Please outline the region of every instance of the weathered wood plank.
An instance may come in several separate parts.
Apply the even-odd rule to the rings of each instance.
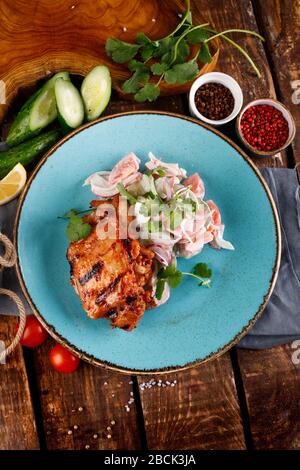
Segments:
[[[245,445],[243,429],[230,357],[227,353],[220,358],[205,364],[200,367],[173,374],[158,376],[152,379],[157,383],[150,388],[148,386],[150,380],[143,377],[138,378],[141,391],[141,402],[143,407],[148,446],[150,450],[166,450],[211,449],[215,450],[226,449],[244,449]],[[163,381],[158,385],[159,380]]]
[[[0,365],[0,449],[5,450],[30,450],[39,449],[39,442],[36,430],[34,415],[25,365],[22,352],[22,348],[19,345],[12,355],[7,359],[6,364]],[[6,343],[12,339],[15,333],[16,318],[9,316],[0,316],[0,339]]]
[[[300,47],[300,4],[299,0],[295,1],[283,0],[260,0],[254,3],[256,16],[262,31],[266,39],[266,45],[277,87],[279,98],[289,108],[293,115],[296,122],[297,130],[295,139],[293,145],[293,152],[296,162],[300,162],[300,87],[299,67]]]
[[[55,343],[51,338],[41,347],[36,350],[34,354],[37,381],[43,418],[46,444],[47,448],[53,450],[57,449],[96,450],[104,449],[113,450],[120,449],[137,450],[141,448],[140,434],[138,424],[135,403],[129,405],[128,401],[132,398],[133,390],[132,382],[130,377],[95,367],[83,362],[75,373],[67,375],[58,373],[52,369],[49,360],[49,352]],[[129,406],[129,411],[126,411],[125,405]]]
[[[293,350],[289,344],[262,351],[256,351],[238,350],[238,359],[248,406],[253,445],[257,449],[300,449],[299,404],[299,393],[300,373],[299,364],[293,364],[292,359]],[[295,118],[298,129],[300,125],[300,111],[295,102],[297,95],[292,88],[297,78],[297,59],[299,55],[299,29],[300,15],[299,2],[277,1],[266,0],[253,3],[262,34],[266,37],[266,44],[280,99],[290,108]],[[293,152],[296,162],[300,160],[298,135],[293,146]]]
[[[124,100],[119,99],[116,93],[103,114],[106,115],[117,114],[121,112],[139,111],[146,110],[167,111],[184,114],[184,104],[185,104],[180,96],[171,96],[161,97],[154,103],[138,103],[134,101]]]
[[[243,91],[245,104],[256,98],[275,97],[275,90],[272,76],[262,42],[253,37],[239,33],[232,33],[231,37],[239,43],[250,55],[261,72],[261,78],[258,78],[250,65],[237,49],[226,42],[221,40],[221,47],[218,65],[218,69],[233,76],[239,83]],[[206,0],[197,3],[197,8],[201,9],[203,16],[217,31],[221,31],[233,28],[244,28],[250,30],[259,32],[252,6],[251,0],[228,0],[224,3],[217,0]],[[260,164],[266,166],[281,166],[280,159],[273,158],[260,158],[253,159],[255,164]],[[282,153],[282,162],[286,165],[287,159],[285,153]]]
[[[289,345],[285,345],[262,351],[252,351],[240,350],[238,354],[241,367],[242,376],[245,388],[246,397],[248,404],[253,443],[255,449],[300,449],[300,410],[299,406],[300,396],[300,382],[299,345],[298,352]]]

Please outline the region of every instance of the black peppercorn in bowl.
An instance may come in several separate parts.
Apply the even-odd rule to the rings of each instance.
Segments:
[[[267,98],[265,99],[258,99],[250,102],[243,108],[236,120],[236,132],[245,149],[253,156],[258,156],[265,157],[272,156],[286,148],[291,143],[295,136],[296,128],[294,119],[288,109],[280,102],[273,99]]]
[[[227,123],[235,119],[241,109],[243,102],[243,93],[238,83],[229,75],[219,72],[212,72],[203,75],[194,81],[189,93],[189,108],[191,115],[213,126],[219,126]]]

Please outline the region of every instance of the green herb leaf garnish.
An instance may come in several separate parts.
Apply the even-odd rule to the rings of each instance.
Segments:
[[[151,101],[149,102],[155,101],[160,94],[160,88],[155,84],[151,83],[147,83],[144,87],[139,90],[135,95],[135,100],[138,102]]]
[[[203,43],[200,49],[199,54],[198,56],[200,60],[204,63],[209,63],[212,61],[212,57],[210,53],[209,48],[207,43]]]
[[[162,280],[167,281],[170,286],[170,287],[175,288],[178,286],[182,279],[182,272],[178,270],[174,264],[171,265],[161,269],[158,273],[158,279]]]
[[[111,57],[116,63],[125,63],[131,60],[137,53],[140,47],[139,45],[133,44],[128,43],[115,38],[108,38],[106,42],[106,51],[107,55]]]
[[[140,88],[140,86],[146,84],[149,79],[150,75],[148,71],[137,69],[131,77],[123,83],[122,88],[122,90],[126,93],[136,93]]]
[[[90,224],[84,222],[82,218],[78,216],[78,212],[74,209],[71,209],[68,213],[64,215],[63,219],[64,218],[69,220],[66,230],[66,234],[70,242],[71,240],[76,242],[87,237],[91,233],[92,229]]]
[[[245,33],[264,41],[263,37],[254,31],[239,29],[230,29],[220,32],[215,31],[208,23],[193,26],[190,0],[186,0],[186,10],[176,28],[164,38],[153,40],[143,32],[137,33],[135,45],[110,37],[106,42],[106,52],[117,63],[128,63],[128,69],[135,74],[123,83],[123,90],[127,93],[133,93],[136,101],[140,102],[156,100],[160,93],[159,85],[163,79],[169,84],[181,85],[194,79],[198,73],[198,60],[206,64],[212,61],[210,46],[210,41],[218,37],[237,48],[248,61],[260,78],[260,72],[247,52],[227,35],[233,33]],[[199,48],[194,58],[190,59],[191,46]],[[150,79],[157,77],[156,83]],[[151,66],[146,65],[152,59]],[[136,56],[140,60],[135,60]]]
[[[167,281],[171,288],[176,288],[180,283],[182,279],[183,275],[190,276],[198,280],[199,281],[198,286],[201,286],[211,288],[211,282],[212,270],[208,267],[206,263],[199,263],[195,265],[192,273],[186,272],[182,272],[178,270],[175,263],[167,267],[161,268],[157,276],[158,278],[155,297],[159,300],[161,300],[165,285]]]
[[[165,63],[157,63],[159,62],[155,63],[151,66],[151,71],[153,74],[154,75],[161,75],[168,70],[169,66]]]
[[[167,71],[164,76],[167,83],[172,84],[182,84],[186,82],[194,79],[197,75],[199,71],[197,62],[193,59],[189,61],[181,64],[177,64]]]
[[[211,278],[212,274],[212,270],[210,269],[206,263],[199,263],[194,266],[193,271],[194,274],[199,276],[203,278]]]
[[[192,31],[187,35],[187,39],[190,45],[195,45],[199,44],[209,38],[209,33],[206,29],[200,28]]]
[[[156,286],[156,290],[155,297],[159,300],[161,300],[164,290],[165,286],[165,280],[159,279],[157,282]]]

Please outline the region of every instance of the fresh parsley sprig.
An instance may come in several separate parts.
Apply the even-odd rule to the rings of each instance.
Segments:
[[[58,218],[69,220],[68,224],[66,228],[66,234],[70,242],[74,241],[76,242],[87,237],[91,233],[92,229],[91,225],[83,221],[82,217],[78,215],[89,212],[96,209],[93,208],[88,210],[83,211],[79,211],[72,209],[63,216]]]
[[[211,282],[212,270],[208,267],[206,263],[199,263],[194,266],[192,273],[188,272],[183,272],[178,270],[175,263],[167,267],[160,269],[157,276],[158,278],[156,287],[156,291],[155,295],[158,300],[161,300],[164,290],[166,281],[171,288],[176,288],[181,282],[184,275],[190,276],[198,280],[198,286],[201,286],[211,288]]]
[[[186,10],[181,20],[173,31],[163,38],[156,40],[152,40],[143,32],[138,33],[136,37],[136,43],[132,44],[115,38],[108,38],[106,42],[106,52],[115,63],[126,64],[132,74],[129,79],[124,82],[122,86],[124,93],[133,94],[136,102],[155,101],[160,94],[160,84],[163,79],[169,85],[183,84],[195,79],[199,72],[199,61],[203,63],[210,63],[212,59],[209,44],[213,39],[220,37],[238,49],[248,61],[260,78],[260,72],[247,52],[226,34],[238,32],[252,35],[263,41],[263,37],[256,32],[240,29],[229,29],[218,33],[206,23],[199,25],[193,25],[190,4],[190,0],[186,0]],[[191,51],[196,47],[198,52],[191,59]]]

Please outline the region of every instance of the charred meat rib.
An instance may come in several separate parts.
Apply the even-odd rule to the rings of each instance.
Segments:
[[[81,300],[84,309],[89,317],[95,319],[102,317],[108,318],[112,327],[118,327],[128,331],[132,330],[141,318],[146,308],[153,306],[151,292],[147,290],[147,285],[152,276],[153,252],[143,246],[136,240],[125,239],[125,240],[107,238],[103,240],[99,239],[96,232],[97,217],[95,212],[85,218],[93,226],[93,230],[88,237],[77,242],[71,242],[67,252],[67,258],[70,264],[71,278],[71,283]],[[101,204],[101,201],[92,201],[93,206]],[[113,201],[115,205],[119,202],[115,200]]]

